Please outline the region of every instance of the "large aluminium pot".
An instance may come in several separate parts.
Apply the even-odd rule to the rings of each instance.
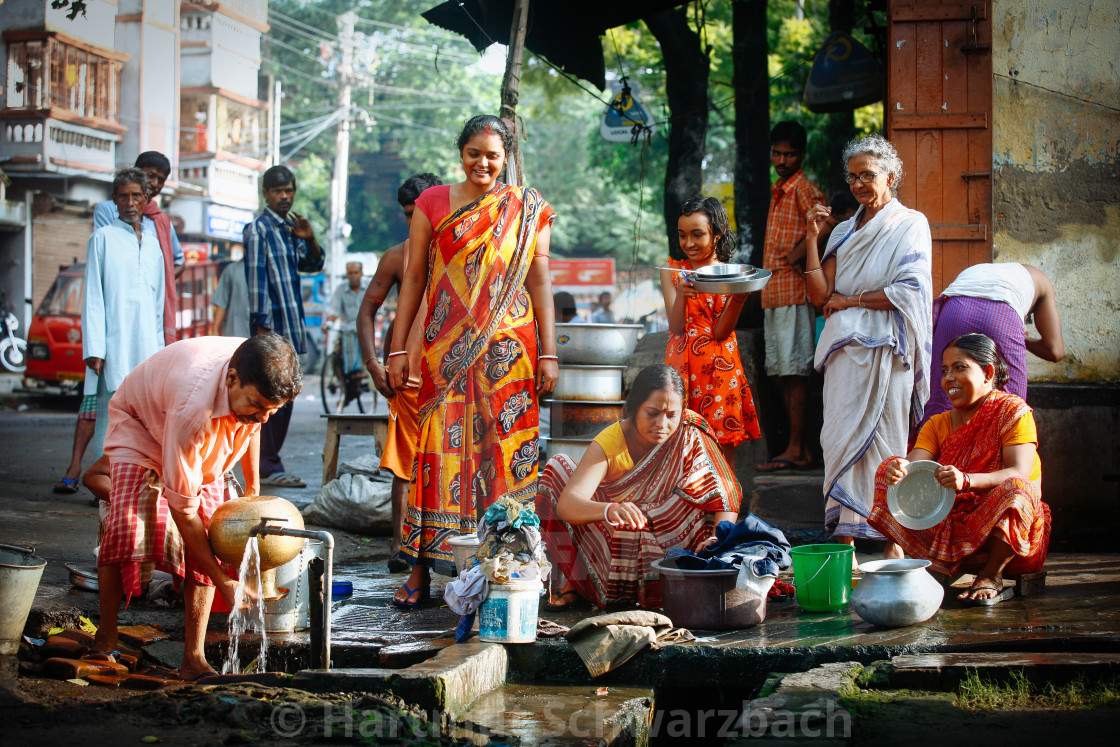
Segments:
[[[624,401],[613,402],[573,401],[553,399],[550,404],[550,435],[559,438],[593,438],[606,428],[622,418]]]
[[[546,443],[546,459],[549,459],[560,454],[564,454],[570,457],[577,463],[581,460],[585,452],[592,442],[594,438],[551,438],[543,439]]]
[[[577,364],[626,365],[634,352],[639,335],[643,328],[642,324],[585,324],[557,323],[555,329],[558,356],[562,365]]]
[[[622,399],[622,379],[626,366],[618,365],[565,365],[560,366],[557,384],[553,394],[554,399],[569,400],[607,402],[616,402]]]
[[[863,573],[863,578],[851,593],[850,602],[858,616],[870,624],[885,627],[901,627],[926,621],[937,613],[944,596],[944,589],[926,570],[931,561],[919,559],[885,559],[863,563],[858,567]]]

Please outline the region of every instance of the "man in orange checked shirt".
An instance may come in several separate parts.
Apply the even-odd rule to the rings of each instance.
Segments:
[[[771,160],[779,179],[771,187],[772,197],[767,220],[763,265],[774,274],[761,295],[764,319],[766,374],[777,378],[789,421],[789,439],[785,449],[765,463],[756,466],[757,471],[768,472],[807,467],[812,460],[804,442],[804,415],[808,377],[812,370],[814,351],[814,309],[807,299],[803,265],[805,253],[806,214],[814,204],[825,203],[820,190],[809,181],[802,170],[807,138],[804,128],[796,122],[782,121],[771,130]]]

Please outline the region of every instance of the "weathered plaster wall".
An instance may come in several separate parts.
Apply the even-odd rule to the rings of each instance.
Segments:
[[[995,221],[994,241],[998,261],[1018,261],[1038,266],[1055,281],[1066,345],[1066,359],[1054,365],[1029,356],[1028,368],[1031,379],[1086,382],[1120,382],[1120,95],[1120,3],[1087,3],[1074,0],[993,0],[993,190]]]

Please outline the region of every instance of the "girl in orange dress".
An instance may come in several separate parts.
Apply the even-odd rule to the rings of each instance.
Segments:
[[[750,388],[743,370],[734,329],[748,294],[717,295],[699,293],[687,277],[676,269],[687,271],[729,261],[734,247],[734,236],[730,230],[726,211],[717,198],[707,197],[688,200],[682,206],[678,224],[678,237],[685,260],[668,260],[669,269],[661,269],[661,280],[670,329],[665,361],[679,372],[687,387],[687,407],[700,415],[708,422],[730,465],[734,467],[734,446],[759,437],[760,433]]]

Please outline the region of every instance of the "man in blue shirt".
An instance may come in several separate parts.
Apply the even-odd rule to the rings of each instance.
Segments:
[[[305,326],[299,273],[318,273],[324,266],[324,254],[316,240],[310,222],[291,209],[297,189],[295,176],[285,166],[273,166],[262,176],[262,191],[267,208],[244,229],[245,268],[249,297],[250,322],[252,334],[275,332],[287,338],[298,353],[305,353]],[[292,412],[292,401],[288,403],[261,427],[260,485],[276,487],[307,487],[298,476],[286,472],[279,453],[285,440]]]

